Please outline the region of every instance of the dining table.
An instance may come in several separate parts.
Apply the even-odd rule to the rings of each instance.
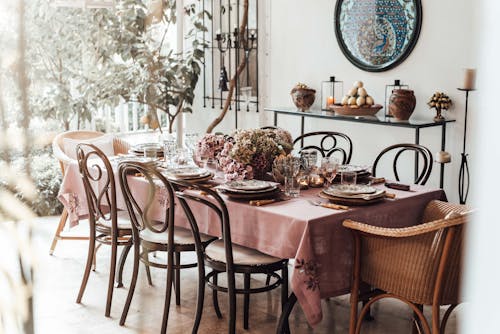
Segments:
[[[299,197],[280,200],[261,206],[250,205],[248,200],[235,200],[222,195],[229,212],[232,242],[270,255],[279,258],[293,259],[290,287],[302,309],[309,324],[313,327],[322,320],[322,299],[342,295],[350,292],[352,276],[353,246],[351,233],[341,225],[346,218],[378,226],[393,228],[411,226],[421,223],[423,210],[431,200],[447,200],[443,190],[412,184],[409,191],[389,189],[382,183],[373,187],[388,190],[396,196],[392,199],[388,198],[371,205],[351,206],[346,210],[338,210],[326,207],[312,205],[311,201],[325,200],[317,196],[322,189],[312,188],[301,191]],[[77,162],[67,164],[58,197],[69,213],[70,226],[74,226],[88,215],[85,193]],[[192,207],[200,232],[215,236],[221,236],[220,226],[213,211],[198,204]],[[167,201],[167,189],[157,188],[155,202],[152,212],[153,219],[163,220]],[[136,194],[144,193],[144,199],[148,191],[148,183],[142,176],[130,175],[129,186]],[[182,210],[175,210],[175,224],[189,229],[189,223]],[[126,205],[117,181],[117,205],[119,209],[126,210]],[[110,158],[117,179],[117,168],[120,158]]]

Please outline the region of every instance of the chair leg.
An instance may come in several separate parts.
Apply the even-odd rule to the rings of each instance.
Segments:
[[[122,326],[124,325],[126,320],[129,309],[135,289],[136,283],[137,282],[140,254],[140,247],[138,244],[134,244],[134,252],[132,277],[130,285],[129,290],[122,313],[119,324]]]
[[[445,334],[445,330],[447,322],[451,313],[458,305],[459,304],[452,304],[454,305],[450,305],[446,311],[441,322],[441,324],[439,334]]]
[[[226,272],[227,276],[228,301],[229,308],[228,331],[229,334],[233,334],[236,333],[236,303],[235,280],[235,276],[234,272],[230,272]]]
[[[244,300],[243,321],[243,328],[248,331],[249,325],[248,327],[249,317],[249,306],[250,294],[245,292],[244,296]],[[250,288],[250,274],[246,273],[244,275],[244,290],[249,290]]]
[[[168,258],[167,278],[165,299],[163,315],[162,321],[161,334],[166,334],[168,322],[169,312],[171,297],[171,293],[173,282],[173,270],[172,266],[173,260],[173,256]]]
[[[60,234],[64,228],[68,217],[68,213],[66,209],[67,208],[64,208],[60,218],[60,220],[57,228],[52,241],[49,253],[51,255],[53,255],[57,242],[60,238]]]
[[[174,290],[175,288],[175,293],[176,305],[180,305],[180,269],[179,267],[181,262],[180,261],[180,252],[175,252],[175,260],[174,264],[178,267],[175,270],[175,275],[174,279],[175,285]]]
[[[87,262],[85,267],[84,274],[79,292],[76,302],[80,304],[84,293],[88,280],[94,256],[95,246],[95,231],[91,231],[90,235],[88,251]]]
[[[96,272],[96,261],[97,253],[99,249],[102,245],[100,242],[95,248],[94,255],[93,253],[92,271]]]
[[[123,287],[123,283],[122,280],[124,265],[129,252],[132,246],[133,245],[125,245],[120,256],[119,263],[119,268],[117,277],[116,281],[117,285],[116,287],[119,288]]]
[[[198,287],[197,304],[195,320],[193,327],[192,334],[197,334],[201,320],[203,309],[205,289],[205,268],[203,262],[203,258],[200,256],[198,256]]]
[[[148,282],[149,285],[152,286],[153,286],[151,274],[150,267],[145,262],[145,269]],[[145,250],[143,250],[143,255],[142,255],[144,260],[148,260],[149,254],[150,253]]]
[[[434,303],[432,306],[432,333],[439,333],[440,331],[440,310],[439,305],[438,303]]]
[[[412,334],[420,334],[421,332],[420,327],[421,329],[421,324],[419,320],[418,314],[414,311],[413,314],[414,321],[413,323],[412,330]],[[423,314],[423,305],[417,304],[416,306]],[[434,334],[434,331],[433,332]]]
[[[218,298],[218,291],[214,289],[213,288],[212,293],[213,305],[217,316],[220,320],[222,318],[222,314],[219,307]],[[213,276],[213,284],[216,285],[218,284],[218,274],[220,273],[218,273]]]
[[[282,277],[281,296],[282,312],[284,312],[288,301],[288,263],[283,264],[282,273]],[[284,333],[289,334],[290,332],[288,318],[287,316],[283,329]]]
[[[265,285],[268,286],[269,286],[271,278],[271,275],[267,274]]]
[[[105,315],[106,317],[110,317],[110,313],[111,309],[112,301],[114,286],[115,275],[116,271],[117,249],[117,238],[113,237],[111,248],[110,274],[109,275],[108,289],[106,306]]]

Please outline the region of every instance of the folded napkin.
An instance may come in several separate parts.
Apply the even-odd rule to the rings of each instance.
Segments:
[[[249,203],[250,205],[255,206],[261,206],[273,203],[277,200],[275,199],[263,199],[261,200],[250,200]]]
[[[347,206],[341,205],[330,203],[321,203],[321,206],[327,208],[338,210],[347,210],[350,208]]]
[[[385,181],[386,181],[384,177],[372,177],[370,181],[372,185],[378,184],[385,183]]]

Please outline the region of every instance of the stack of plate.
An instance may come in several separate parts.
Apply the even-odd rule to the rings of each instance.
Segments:
[[[156,143],[141,143],[143,144],[138,144],[133,146],[129,149],[129,153],[132,154],[139,156],[143,156],[144,154],[144,148],[147,147],[152,147],[156,148],[158,157],[163,157],[163,148],[160,144]]]
[[[279,194],[280,190],[276,184],[270,182],[258,180],[240,180],[236,181],[232,181],[225,184],[219,186],[217,190],[221,193],[229,197],[237,199],[253,199],[270,198],[274,197]]]
[[[320,193],[320,197],[326,198],[333,202],[338,204],[349,205],[367,205],[379,202],[383,200],[385,196],[385,190],[378,189],[370,186],[364,185],[334,185],[324,190]]]
[[[340,165],[337,170],[337,174],[334,180],[334,182],[340,182],[341,180],[341,173],[344,172],[355,172],[357,175],[357,182],[360,183],[364,183],[364,180],[368,178],[371,174],[370,170],[370,166],[345,165],[344,165]]]
[[[205,169],[200,168],[196,166],[186,166],[184,167],[172,168],[163,170],[163,174],[168,178],[180,180],[184,180],[190,182],[201,182],[210,180],[213,176],[213,174]]]

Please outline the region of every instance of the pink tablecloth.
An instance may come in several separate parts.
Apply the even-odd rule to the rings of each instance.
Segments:
[[[306,199],[317,199],[318,188],[302,192],[300,198],[275,203],[261,207],[250,206],[247,202],[226,201],[231,221],[231,236],[234,243],[253,248],[276,257],[295,259],[291,282],[291,288],[296,295],[309,323],[313,326],[322,320],[321,298],[331,297],[347,293],[350,289],[352,261],[352,242],[350,233],[342,225],[342,221],[348,218],[386,227],[402,227],[418,224],[421,220],[421,214],[428,201],[435,199],[446,199],[443,190],[430,189],[418,186],[412,186],[412,192],[389,190],[397,195],[396,199],[369,206],[353,207],[345,212],[311,205]],[[84,191],[77,165],[72,164],[67,167],[65,176],[59,194],[59,198],[69,212],[70,221],[75,224],[88,213]],[[214,213],[205,208],[198,207],[194,209],[200,225],[200,231],[213,235],[220,235],[218,224],[209,224],[217,217],[209,217]],[[165,194],[160,190],[157,194],[157,219],[162,219],[162,207],[166,205]],[[136,191],[146,191],[147,183],[141,179],[134,176],[130,186]],[[176,225],[188,227],[187,221],[181,209],[176,211]],[[117,197],[118,208],[126,209],[120,190]]]

